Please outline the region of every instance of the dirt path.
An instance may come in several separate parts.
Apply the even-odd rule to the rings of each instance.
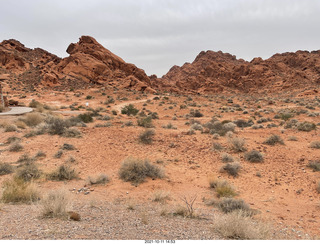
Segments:
[[[0,116],[11,115],[18,115],[28,113],[33,111],[33,109],[29,107],[9,107],[10,109],[11,110],[6,112],[0,113]]]

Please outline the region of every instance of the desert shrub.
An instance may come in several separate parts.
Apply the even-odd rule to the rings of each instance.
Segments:
[[[59,181],[68,180],[76,179],[78,178],[78,174],[75,169],[72,168],[68,165],[64,164],[64,165],[59,166],[56,171],[53,172],[47,175],[47,178],[50,180],[55,180]]]
[[[212,179],[210,179],[209,182],[210,188],[212,188],[216,191],[217,195],[217,197],[232,197],[237,195],[233,186],[229,184],[226,180]]]
[[[40,177],[41,173],[36,164],[32,163],[28,163],[18,168],[18,169],[16,173],[16,177],[25,181],[30,181],[33,179],[37,179]]]
[[[0,166],[0,176],[3,175],[11,174],[14,170],[14,167],[11,165],[7,163],[1,163]]]
[[[162,126],[162,128],[169,129],[177,129],[177,127],[176,127],[171,123],[166,124],[168,125]]]
[[[310,160],[307,166],[308,167],[312,169],[313,169],[314,172],[319,171],[320,171],[320,160],[312,160],[311,162]]]
[[[29,156],[29,154],[24,154],[22,155],[18,158],[17,163],[21,163],[19,164],[23,163],[26,164],[30,164],[35,162],[35,158]]]
[[[228,214],[225,214],[221,216],[217,216],[214,225],[214,229],[219,233],[226,239],[245,240],[262,240],[271,239],[271,234],[270,227],[264,223],[255,221],[241,211],[235,211]]]
[[[145,130],[146,131],[140,133],[139,137],[139,141],[144,144],[152,144],[154,135],[155,135],[155,130],[153,129],[149,129]]]
[[[228,140],[230,148],[235,152],[243,152],[247,150],[245,144],[246,144],[244,139],[242,138],[229,138],[229,140]]]
[[[11,152],[18,152],[23,150],[23,147],[20,143],[16,142],[10,146],[8,150]]]
[[[87,180],[87,184],[90,185],[101,184],[105,184],[109,182],[109,178],[108,176],[104,174],[100,174],[100,175],[93,177],[89,176]]]
[[[62,135],[65,137],[70,138],[79,138],[81,137],[81,133],[78,129],[74,128],[67,128],[69,129],[65,129]]]
[[[152,122],[152,117],[150,116],[146,116],[148,117],[138,119],[137,122],[138,126],[141,126],[147,128],[153,128],[154,126]]]
[[[308,122],[304,121],[306,122],[298,123],[297,126],[298,130],[303,131],[309,132],[309,131],[317,129],[316,128],[316,124]]]
[[[27,127],[26,123],[20,120],[16,120],[18,121],[15,121],[15,125],[19,128],[22,129],[26,129]]]
[[[226,172],[230,175],[235,177],[239,175],[238,174],[241,168],[241,165],[239,163],[235,162],[233,163],[227,163],[226,165],[222,166],[221,170]]]
[[[276,135],[272,134],[274,135],[272,135],[266,139],[263,143],[269,145],[281,144],[283,145],[284,143],[280,136]]]
[[[263,156],[260,152],[256,150],[253,150],[245,154],[245,159],[250,162],[254,163],[258,162],[262,162],[263,160]]]
[[[288,139],[288,141],[298,141],[298,138],[294,136],[290,136]]]
[[[234,160],[233,156],[227,153],[223,153],[221,157],[222,162],[226,163],[233,162],[234,162]]]
[[[91,114],[89,113],[83,113],[85,114],[81,114],[76,117],[82,121],[82,122],[87,123],[93,122],[93,118]]]
[[[235,124],[232,122],[227,122],[229,123],[225,123],[223,126],[224,130],[226,130],[228,132],[234,132],[235,128],[236,128],[236,124]]]
[[[195,123],[193,124],[192,124],[190,129],[195,130],[203,131],[203,128],[201,124]]]
[[[13,137],[9,137],[6,141],[6,144],[10,144],[14,142],[19,142],[21,139],[15,136],[11,136]]]
[[[39,113],[35,113],[37,112],[33,113],[30,113],[26,114],[22,119],[21,117],[21,121],[22,121],[30,127],[32,127],[36,126],[44,121],[44,120],[43,116]]]
[[[3,190],[1,200],[5,203],[30,203],[39,200],[39,192],[33,183],[27,182],[21,179],[17,178],[13,178],[13,179],[8,180],[3,183]]]
[[[213,150],[218,151],[222,151],[224,149],[222,145],[220,143],[216,142],[214,142],[213,145]]]
[[[310,143],[310,146],[311,148],[320,149],[320,141],[314,141]]]
[[[61,157],[63,154],[63,150],[58,150],[56,154],[53,156],[56,158],[61,158]]]
[[[135,115],[133,116],[137,115],[138,111],[139,113],[139,110],[135,108],[133,104],[128,104],[130,105],[126,105],[123,109],[122,107],[121,112],[122,114],[131,115]]]
[[[34,157],[38,159],[38,158],[42,158],[46,157],[46,156],[45,152],[44,152],[40,150],[39,150]]]
[[[170,194],[171,193],[166,191],[160,190],[156,191],[155,191],[152,196],[152,201],[156,202],[165,203],[166,201],[171,199]]]
[[[164,175],[163,171],[157,166],[153,164],[150,163],[148,159],[143,160],[135,158],[129,157],[123,161],[119,170],[119,178],[126,182],[130,182],[135,185],[137,185],[145,181],[146,178],[149,177],[153,179],[160,178],[162,178]]]
[[[250,120],[246,121],[242,119],[237,120],[232,122],[235,123],[238,127],[242,128],[249,127],[253,125],[253,122]]]
[[[46,119],[46,123],[48,124],[48,132],[53,135],[62,135],[69,126],[67,122],[64,120],[60,118],[56,117],[50,117]]]
[[[281,113],[279,116],[279,118],[285,121],[286,121],[293,117],[295,115],[291,113]]]
[[[219,202],[218,200],[217,206],[221,211],[225,213],[229,213],[237,210],[241,210],[249,215],[252,215],[252,212],[248,204],[245,203],[242,199],[226,198],[222,198]]]
[[[191,109],[190,112],[191,117],[203,117],[203,114],[198,110]]]
[[[32,100],[29,104],[29,107],[36,108],[40,106],[43,106],[41,103],[33,99]]]
[[[65,218],[68,216],[67,209],[69,205],[69,199],[68,194],[69,193],[64,190],[57,190],[49,192],[40,202],[41,209],[41,213],[42,217],[49,218],[54,218],[52,217],[61,218]]]
[[[70,151],[71,150],[75,150],[76,149],[72,144],[64,143],[61,148],[63,150],[69,150]]]
[[[6,126],[5,124],[4,131],[5,132],[12,132],[17,131],[17,126],[13,124],[7,124]]]

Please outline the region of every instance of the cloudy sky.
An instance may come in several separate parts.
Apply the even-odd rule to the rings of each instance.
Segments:
[[[249,61],[255,57],[270,58],[274,53],[301,50],[320,50],[320,0],[116,0],[0,0],[0,41],[12,38],[16,39],[31,48],[40,47],[61,57],[69,56],[65,51],[70,42],[77,42],[80,35],[88,35],[92,36],[105,47],[128,62],[132,63],[145,70],[148,75],[155,74],[162,76],[174,65],[182,65],[186,62],[192,62],[199,52],[203,50],[210,50],[227,52]]]

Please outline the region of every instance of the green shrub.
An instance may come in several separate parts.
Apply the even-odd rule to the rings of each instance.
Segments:
[[[226,180],[212,179],[210,179],[209,182],[210,188],[212,188],[216,191],[217,195],[217,197],[232,197],[237,195],[233,186],[229,184]]]
[[[162,178],[164,175],[163,171],[157,166],[151,163],[147,159],[143,160],[135,158],[129,157],[123,161],[119,170],[119,178],[126,182],[130,182],[135,185],[137,185],[145,181],[146,178],[149,177],[153,179],[160,178]]]
[[[140,111],[133,106],[135,105],[130,104],[128,105],[126,105],[123,109],[122,107],[121,112],[122,114],[131,115],[135,115],[133,116],[138,115],[136,114]]]
[[[264,160],[263,157],[263,156],[260,152],[256,150],[253,150],[245,154],[245,159],[250,162],[254,163],[261,162]]]
[[[154,126],[152,122],[152,117],[150,116],[146,116],[148,117],[138,119],[137,122],[138,126],[144,127],[147,128],[153,128]]]
[[[76,117],[82,121],[82,122],[87,123],[93,122],[93,118],[90,113],[83,113],[85,114],[81,114]]]
[[[153,129],[148,129],[144,131],[145,132],[140,133],[139,137],[139,141],[144,144],[152,144],[154,135],[155,135],[155,130]]]
[[[39,192],[33,183],[27,182],[21,179],[16,178],[5,181],[3,184],[3,190],[1,200],[5,203],[29,203],[34,202],[40,199],[39,196],[40,196]]]
[[[281,144],[283,145],[284,143],[280,136],[276,135],[273,134],[262,143],[269,145]]]

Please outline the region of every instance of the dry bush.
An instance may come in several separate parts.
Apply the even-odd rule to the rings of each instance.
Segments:
[[[0,166],[0,176],[3,175],[11,174],[14,170],[14,167],[11,165],[7,163],[1,163]]]
[[[68,165],[64,164],[64,165],[59,166],[56,171],[53,172],[47,175],[47,178],[50,180],[55,180],[59,181],[68,180],[77,179],[78,177],[78,172],[74,169],[72,168]]]
[[[93,177],[89,176],[87,180],[87,184],[89,185],[100,184],[105,184],[109,182],[110,181],[108,176],[104,174],[100,174],[100,175]]]
[[[235,163],[228,163],[221,167],[221,171],[224,172],[224,171],[228,173],[230,175],[235,177],[238,176],[239,172],[242,167],[241,166],[238,162],[233,162]]]
[[[245,203],[242,199],[227,198],[223,198],[215,204],[223,213],[229,213],[235,211],[241,210],[245,214],[249,216],[250,216],[253,214],[251,209],[250,209],[249,205]]]
[[[1,200],[5,203],[30,203],[39,200],[40,196],[39,192],[35,185],[34,184],[29,182],[25,182],[24,180],[16,178],[5,181],[3,184],[3,190]]]
[[[170,192],[161,190],[157,190],[159,191],[155,191],[152,195],[152,201],[156,202],[165,203],[166,201],[171,199],[170,194]]]
[[[213,143],[213,148],[211,148],[215,151],[222,151],[224,149],[222,145],[220,143],[216,142]]]
[[[155,127],[152,122],[152,117],[150,116],[146,116],[148,117],[138,119],[137,122],[138,126],[144,127],[147,128],[153,128]]]
[[[288,136],[288,141],[298,141],[298,138],[294,136],[290,136],[289,138]]]
[[[221,234],[224,238],[238,240],[266,240],[271,239],[271,232],[270,228],[267,224],[260,222],[256,221],[249,217],[241,211],[235,211],[228,214],[217,216],[214,222],[214,230]]]
[[[314,130],[316,129],[316,125],[314,123],[306,122],[301,122],[303,123],[298,123],[297,126],[298,130],[303,131],[310,132],[308,131]]]
[[[227,153],[223,153],[221,157],[222,162],[227,163],[234,162],[234,160],[233,156]]]
[[[26,123],[20,120],[16,120],[18,121],[15,121],[15,125],[19,128],[22,129],[26,129],[27,127]]]
[[[44,117],[39,113],[30,113],[26,114],[23,118],[19,119],[24,122],[24,123],[30,127],[33,127],[38,125],[44,121]]]
[[[281,144],[283,145],[284,143],[280,136],[276,135],[272,134],[274,135],[272,135],[266,139],[263,143],[269,145]]]
[[[62,135],[63,136],[69,138],[80,138],[82,136],[80,131],[78,129],[74,128],[69,128],[65,129]]]
[[[36,164],[32,163],[27,163],[22,166],[23,167],[18,168],[17,172],[16,173],[16,177],[25,181],[30,181],[34,179],[38,179],[41,175],[41,173]]]
[[[123,161],[119,170],[119,177],[124,181],[128,182],[132,182],[132,184],[137,185],[143,182],[144,182],[145,178],[149,177],[153,179],[159,178],[163,178],[164,177],[164,173],[162,169],[155,165],[150,163],[147,159],[143,160],[135,158],[130,157],[128,158],[127,158]]]
[[[69,197],[68,196],[68,192],[60,189],[61,190],[57,190],[49,192],[40,202],[41,206],[41,215],[46,218],[54,218],[52,217],[61,218],[67,218],[68,216],[67,208],[69,207],[70,201]]]
[[[228,140],[230,148],[235,152],[245,152],[247,150],[245,144],[246,144],[244,139],[242,138],[229,138]]]
[[[314,172],[320,171],[320,160],[313,160],[309,162],[307,166],[308,167],[312,169],[313,169]]]
[[[17,131],[17,126],[14,124],[7,124],[6,126],[5,124],[4,131],[5,132],[12,132]]]
[[[56,117],[51,116],[46,119],[46,123],[48,126],[48,133],[52,134],[53,135],[62,135],[69,126],[69,123],[65,120],[61,118],[57,117]]]
[[[314,141],[310,143],[310,148],[319,149],[320,149],[320,141]]]
[[[264,159],[263,160],[263,156],[259,151],[255,150],[253,150],[245,154],[245,159],[250,162],[254,163],[258,162],[262,162]]]
[[[155,135],[155,130],[153,129],[148,129],[144,131],[145,132],[140,133],[139,137],[139,141],[144,144],[152,144],[154,135]]]
[[[19,143],[17,142],[13,144],[9,147],[8,151],[9,150],[11,152],[18,152],[23,150],[23,146]]]

